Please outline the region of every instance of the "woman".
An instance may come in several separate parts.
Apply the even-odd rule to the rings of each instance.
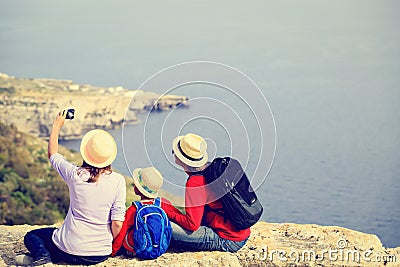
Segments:
[[[205,250],[209,251],[216,250],[222,251],[235,252],[244,246],[250,234],[250,229],[241,230],[237,230],[230,222],[225,219],[221,210],[222,206],[221,202],[215,198],[212,192],[207,188],[207,184],[202,172],[207,166],[208,155],[206,142],[202,137],[195,134],[189,133],[189,134],[175,138],[172,145],[172,149],[175,159],[175,163],[183,168],[183,169],[189,176],[186,183],[185,194],[185,215],[176,209],[172,210],[166,210],[167,215],[174,223],[172,223],[173,233],[171,245],[176,248],[180,248],[194,250]]]
[[[126,189],[124,177],[111,169],[110,165],[115,159],[117,152],[117,146],[112,136],[104,130],[92,130],[85,134],[81,142],[80,151],[84,161],[81,167],[75,166],[58,153],[58,138],[60,130],[64,124],[66,114],[65,110],[58,114],[53,124],[48,146],[48,155],[51,164],[68,185],[70,198],[70,207],[61,228],[42,228],[28,232],[23,240],[32,257],[21,255],[16,257],[17,264],[41,265],[52,266],[51,262],[65,262],[70,264],[89,265],[105,261],[111,253],[113,237],[117,236],[124,222]]]

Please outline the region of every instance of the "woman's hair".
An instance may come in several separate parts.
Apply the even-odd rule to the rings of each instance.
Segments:
[[[85,170],[89,172],[90,174],[90,178],[86,181],[89,183],[94,183],[98,181],[100,175],[104,173],[108,174],[112,174],[111,165],[105,166],[107,167],[99,168],[95,167],[90,165],[84,161],[83,161],[82,165],[79,169],[78,171],[78,175],[81,175],[82,171]]]

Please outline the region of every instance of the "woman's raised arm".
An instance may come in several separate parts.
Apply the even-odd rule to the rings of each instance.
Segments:
[[[64,124],[66,115],[66,110],[63,110],[59,112],[54,122],[53,123],[52,130],[49,138],[48,151],[48,158],[50,158],[52,154],[58,153],[58,141],[60,130]]]

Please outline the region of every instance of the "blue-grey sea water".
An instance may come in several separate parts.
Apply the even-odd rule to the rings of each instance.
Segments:
[[[400,3],[394,0],[317,1],[257,1],[245,2],[223,1],[201,1],[197,2],[177,1],[45,1],[0,1],[0,71],[17,77],[70,79],[77,83],[104,86],[120,86],[136,90],[150,77],[167,67],[190,61],[211,61],[228,65],[243,72],[257,84],[262,94],[251,83],[236,87],[231,75],[221,75],[221,81],[239,94],[214,84],[200,83],[188,84],[175,88],[170,92],[188,95],[191,100],[189,108],[178,108],[172,112],[158,112],[140,115],[142,124],[112,131],[119,144],[119,155],[114,166],[127,175],[134,168],[154,164],[166,177],[165,189],[181,195],[185,177],[171,162],[170,143],[175,134],[194,131],[208,138],[211,155],[243,154],[251,177],[258,166],[265,174],[271,168],[266,179],[261,183],[262,177],[255,177],[257,193],[265,208],[263,220],[274,222],[314,223],[324,225],[337,225],[378,235],[386,247],[400,246],[400,77],[400,20],[398,14]],[[164,86],[145,84],[144,88],[161,93],[171,88],[167,78]],[[209,72],[214,73],[211,67],[198,72],[188,72],[181,76],[199,74],[199,81]],[[72,148],[78,148],[79,140],[63,143]],[[262,95],[268,101],[274,121],[269,112]],[[257,161],[262,152],[263,161]],[[180,78],[179,73],[170,79]]]

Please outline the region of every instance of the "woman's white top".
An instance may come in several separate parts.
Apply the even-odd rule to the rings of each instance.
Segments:
[[[84,256],[101,256],[111,254],[113,237],[111,231],[111,220],[124,221],[125,213],[126,186],[124,177],[120,174],[114,171],[110,174],[102,174],[96,183],[90,183],[86,182],[91,175],[85,170],[78,176],[78,171],[79,167],[69,162],[61,155],[57,153],[50,157],[51,164],[68,185],[70,198],[70,206],[67,214],[61,227],[55,230],[53,234],[53,241],[57,247],[63,251],[73,255]]]

